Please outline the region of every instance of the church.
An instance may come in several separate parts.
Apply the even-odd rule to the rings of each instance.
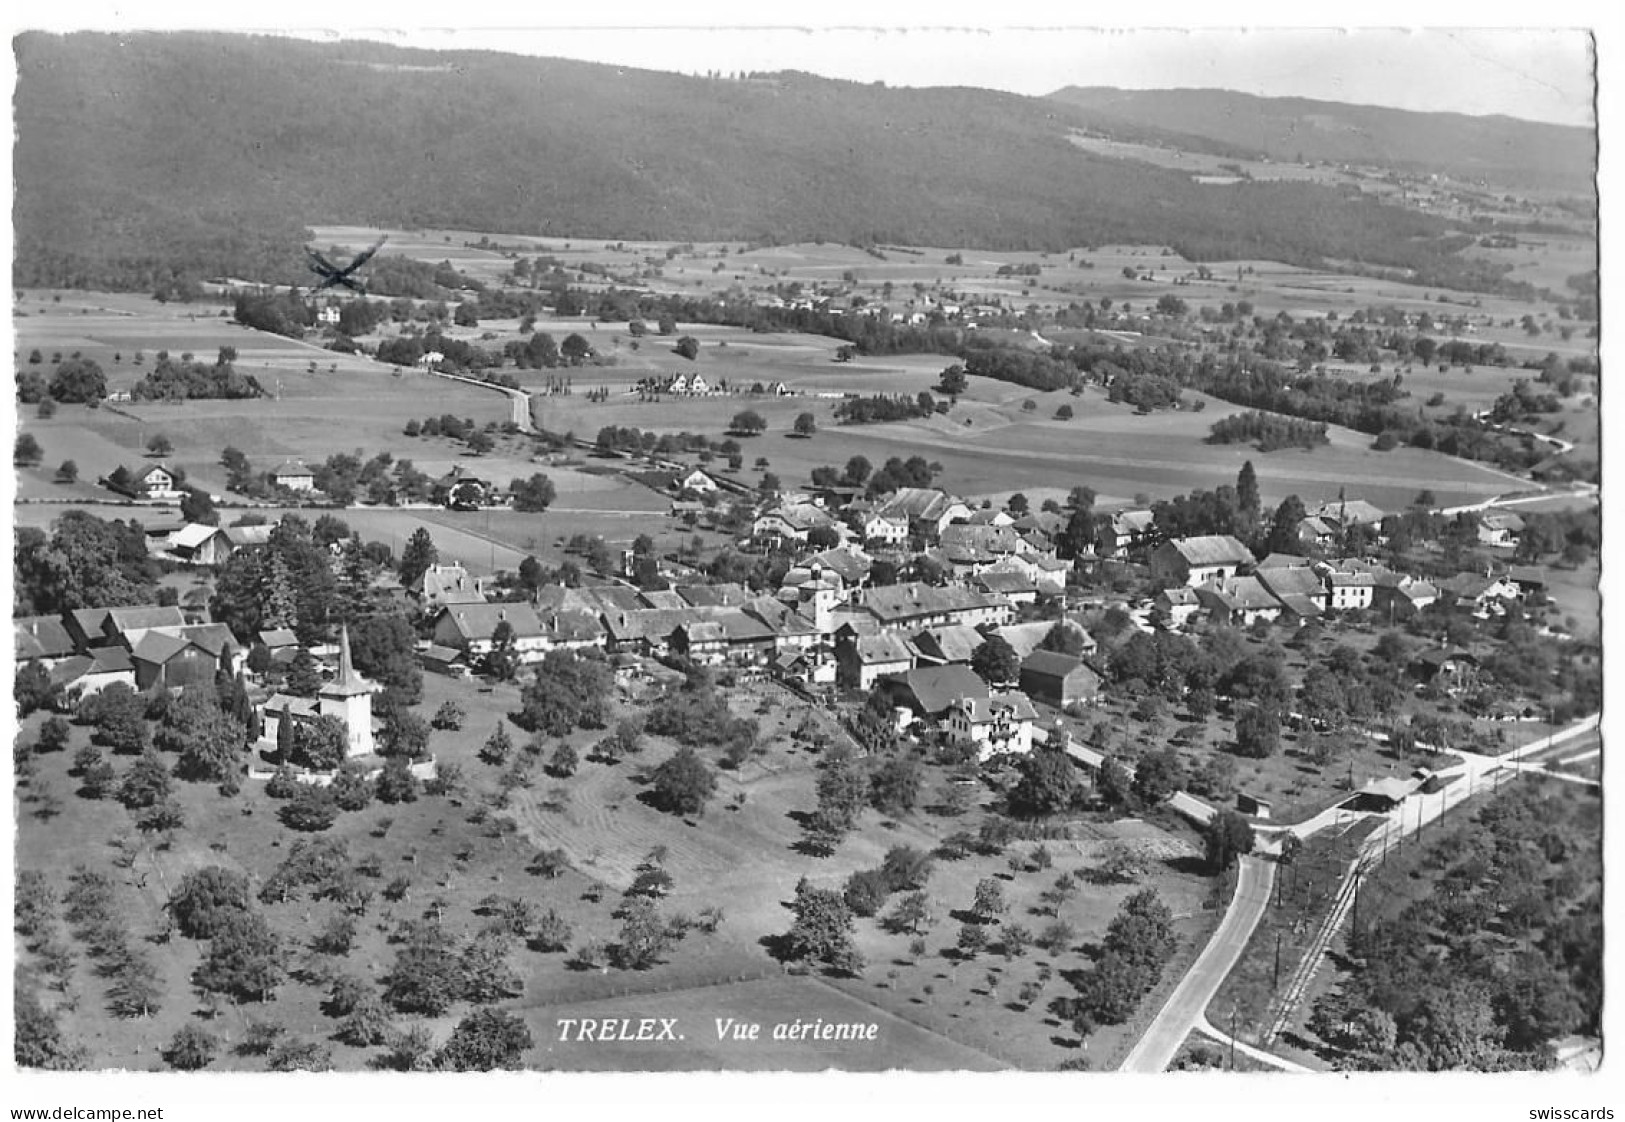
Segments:
[[[323,684],[315,698],[301,697],[280,693],[272,695],[262,706],[263,729],[261,745],[277,746],[283,721],[298,722],[324,716],[333,716],[343,722],[347,731],[347,759],[376,754],[371,696],[378,688],[376,684],[360,675],[353,667],[347,628],[341,628],[338,669],[333,679]]]

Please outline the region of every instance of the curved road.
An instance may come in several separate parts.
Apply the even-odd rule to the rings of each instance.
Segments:
[[[425,371],[434,376],[504,393],[510,398],[512,409],[512,420],[521,432],[529,433],[533,430],[530,397],[525,391],[510,388],[481,380],[433,370]]]
[[[1268,904],[1273,887],[1276,863],[1251,856],[1240,859],[1238,877],[1232,901],[1213,936],[1120,1067],[1125,1072],[1153,1073],[1165,1070],[1189,1034],[1202,1022],[1208,1004],[1241,955]]]

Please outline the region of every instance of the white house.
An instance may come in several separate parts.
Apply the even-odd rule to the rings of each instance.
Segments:
[[[1018,690],[993,693],[987,698],[965,697],[950,705],[941,722],[941,729],[955,746],[976,745],[979,759],[985,761],[995,755],[1010,753],[1028,754],[1032,748],[1032,733],[1036,712],[1029,698]]]
[[[289,460],[280,465],[270,473],[273,485],[287,490],[308,492],[315,490],[314,473],[299,460]]]

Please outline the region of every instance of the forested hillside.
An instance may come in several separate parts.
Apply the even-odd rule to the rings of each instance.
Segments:
[[[1294,183],[1198,187],[1176,172],[1090,157],[1065,141],[1082,114],[1054,101],[969,89],[895,90],[790,73],[749,80],[719,80],[490,53],[444,53],[215,34],[28,34],[16,39],[15,282],[150,289],[175,274],[305,280],[299,249],[311,225],[447,226],[501,232],[625,238],[795,240],[1054,249],[1112,242],[1167,243],[1193,259],[1265,258],[1312,265],[1325,258],[1421,273],[1432,283],[1496,283],[1482,271],[1458,277],[1460,238],[1436,219]]]
[[[1410,171],[1439,173],[1511,187],[1539,187],[1590,194],[1594,175],[1595,141],[1591,130],[1494,116],[1432,113],[1295,98],[1260,97],[1227,90],[1127,90],[1099,87],[1066,87],[1050,97],[1082,114],[1092,128],[1118,139],[1165,143],[1226,156],[1376,165]]]

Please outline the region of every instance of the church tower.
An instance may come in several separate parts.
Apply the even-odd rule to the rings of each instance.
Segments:
[[[338,672],[333,680],[323,685],[318,694],[319,713],[337,717],[345,723],[347,730],[347,757],[375,754],[372,720],[372,684],[355,671],[352,664],[347,625],[341,628]]]

